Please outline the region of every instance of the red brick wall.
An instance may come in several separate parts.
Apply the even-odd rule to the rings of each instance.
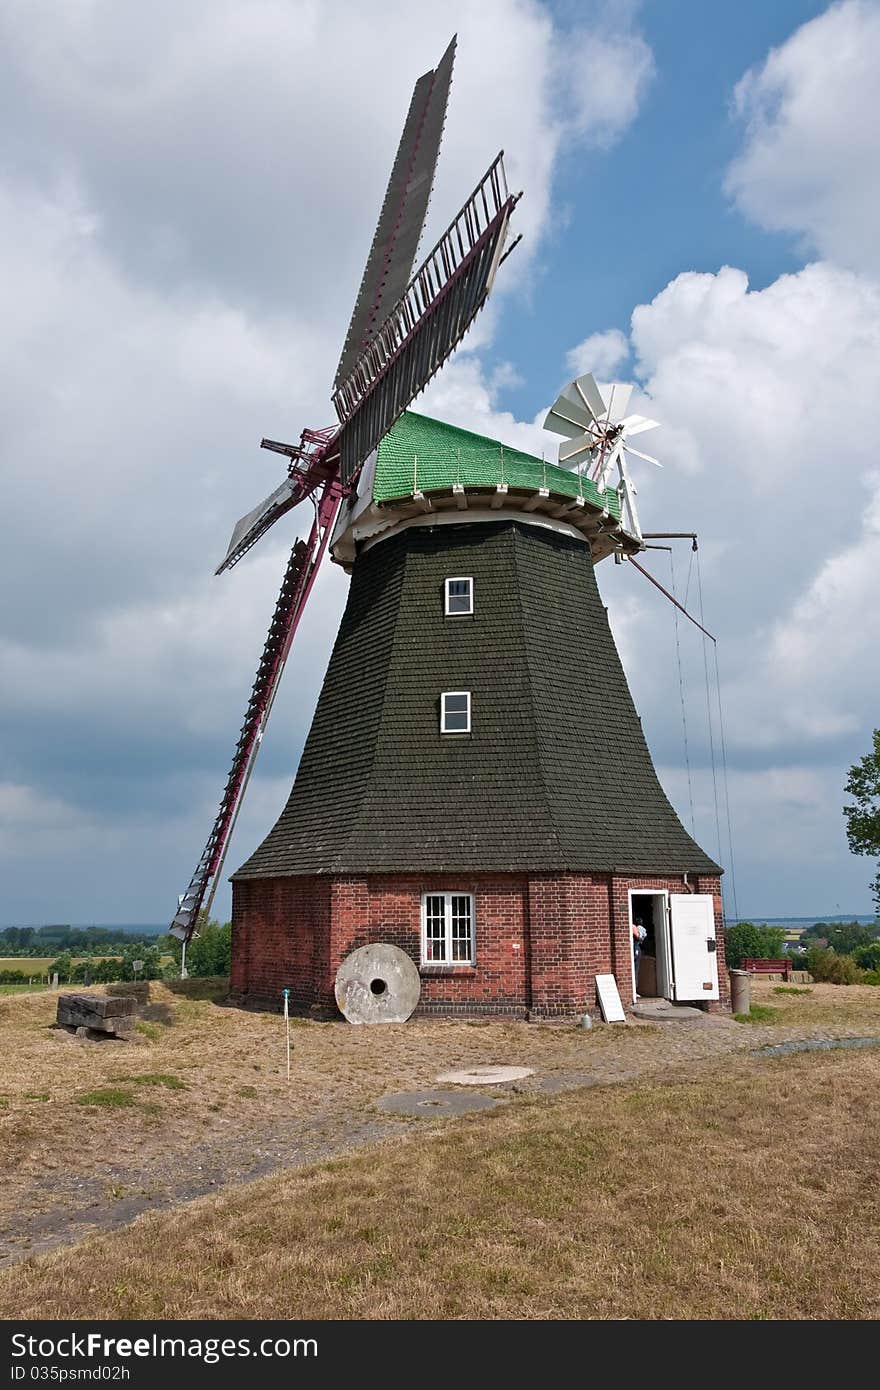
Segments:
[[[387,941],[406,951],[420,968],[422,989],[419,1012],[525,1012],[527,1005],[527,879],[516,875],[432,875],[425,880],[415,875],[373,875],[360,879],[335,880],[332,896],[331,963],[332,972],[353,949],[372,941]],[[455,891],[473,894],[475,913],[475,965],[421,965],[421,896],[427,891]]]
[[[682,878],[595,874],[429,876],[399,874],[341,878],[297,877],[249,881],[234,884],[232,991],[253,1004],[278,1005],[285,985],[296,1007],[333,1007],[333,983],[339,964],[352,950],[371,941],[391,942],[407,952],[419,967],[423,983],[419,1012],[568,1016],[596,1009],[595,974],[614,973],[624,1004],[632,1003],[628,890],[687,892]],[[474,966],[421,965],[421,895],[429,890],[471,892],[475,898],[476,958]],[[729,990],[724,962],[719,879],[693,879],[693,890],[715,895],[721,1001],[711,1008],[729,1009]]]
[[[333,974],[329,971],[330,903],[330,880],[316,877],[287,877],[234,883],[233,895],[231,988],[234,994],[252,1003],[280,1007],[282,988],[290,988],[292,1004],[306,1008],[316,1002],[333,1004]]]

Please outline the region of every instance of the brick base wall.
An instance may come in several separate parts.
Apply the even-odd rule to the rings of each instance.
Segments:
[[[239,1000],[255,1007],[279,1007],[282,988],[290,988],[292,1005],[298,1009],[335,1009],[333,986],[339,963],[358,946],[377,941],[393,943],[410,955],[420,970],[422,989],[418,1014],[566,1017],[596,1011],[595,976],[613,972],[624,1005],[633,1003],[628,890],[709,893],[714,895],[721,999],[708,1005],[711,1010],[730,1011],[729,990],[724,958],[719,878],[648,877],[603,874],[491,875],[431,875],[429,882],[414,874],[330,878],[318,876],[247,880],[233,884],[232,991]],[[475,905],[475,961],[474,965],[421,965],[421,895],[429,891],[471,892]]]

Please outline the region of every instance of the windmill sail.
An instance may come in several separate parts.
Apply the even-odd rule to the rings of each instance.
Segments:
[[[373,241],[337,370],[334,388],[347,378],[364,348],[373,338],[405,290],[410,277],[430,197],[444,125],[456,45],[454,36],[436,69],[424,74],[416,83]]]
[[[243,555],[265,532],[277,520],[301,500],[301,488],[289,477],[271,494],[235,524],[224,560],[214,573],[220,573]]]
[[[333,402],[342,424],[339,439],[342,482],[348,483],[377,444],[457,346],[486,299],[501,258],[509,220],[517,199],[508,193],[501,152],[422,265],[376,336],[360,357],[348,378],[334,391]]]
[[[186,893],[181,896],[171,930],[184,941],[192,935],[206,894],[208,910],[290,646],[346,487],[384,435],[457,346],[486,299],[502,259],[509,220],[518,198],[509,195],[500,154],[415,275],[410,278],[433,181],[448,97],[455,46],[454,38],[436,69],[422,76],[416,86],[336,376],[332,398],[340,424],[323,430],[303,430],[299,446],[264,440],[262,445],[291,458],[288,480],[236,524],[226,556],[216,573],[233,566],[280,516],[314,493],[317,515],[308,541],[294,548],[259,668],[216,821]]]

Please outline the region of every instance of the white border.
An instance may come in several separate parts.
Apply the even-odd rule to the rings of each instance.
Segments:
[[[451,735],[471,734],[471,712],[472,704],[470,691],[454,690],[440,692],[440,734]],[[467,720],[466,728],[460,728],[450,729],[446,727],[446,710],[445,703],[447,696],[467,696],[467,708],[466,712]]]
[[[421,930],[420,957],[422,966],[426,968],[438,967],[475,966],[476,945],[475,894],[459,890],[427,890],[422,892],[420,914]],[[427,959],[427,926],[426,901],[428,896],[444,898],[444,922],[445,946],[450,955],[443,961]],[[452,896],[466,897],[470,902],[470,953],[468,958],[455,960],[451,955],[452,948],[451,901]]]
[[[444,614],[448,617],[454,617],[472,616],[474,612],[474,580],[472,576],[454,576],[447,578],[444,582]],[[451,583],[466,583],[470,586],[468,594],[469,606],[467,610],[450,611],[450,587]]]
[[[672,981],[671,942],[669,928],[669,889],[649,888],[628,889],[628,912],[627,929],[630,941],[630,960],[633,1001],[636,996],[636,985],[634,955],[634,940],[631,929],[633,917],[632,900],[634,896],[660,896],[664,899],[663,910],[663,944],[667,981]],[[659,949],[660,944],[657,940],[657,924],[655,919],[654,925],[655,939],[655,949]],[[674,987],[670,994],[656,996],[660,998],[674,999]]]

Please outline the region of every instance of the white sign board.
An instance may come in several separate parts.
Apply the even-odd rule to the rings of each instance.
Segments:
[[[603,1020],[607,1023],[616,1022],[625,1022],[625,1015],[619,994],[615,978],[612,974],[596,975],[596,988]]]
[[[718,1000],[719,996],[718,971],[715,934],[714,901],[710,894],[670,894],[670,920],[676,1001]]]

